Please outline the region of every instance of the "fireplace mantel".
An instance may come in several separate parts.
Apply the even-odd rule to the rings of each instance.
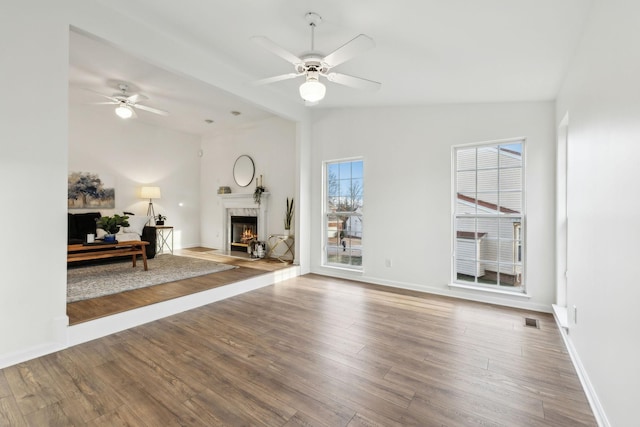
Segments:
[[[258,240],[262,241],[266,241],[268,236],[267,229],[268,204],[270,193],[263,192],[260,205],[256,204],[253,197],[253,193],[238,193],[218,194],[222,210],[222,241],[225,246],[223,250],[230,251],[230,219],[233,210],[253,210],[258,219]]]

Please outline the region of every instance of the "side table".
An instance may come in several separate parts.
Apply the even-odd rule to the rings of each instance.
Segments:
[[[295,245],[295,241],[294,236],[290,235],[270,235],[268,238],[269,253],[268,251],[267,257],[276,257],[279,261],[287,263],[289,262],[293,262],[295,258],[294,251]],[[274,256],[274,251],[281,245],[283,252],[281,254]]]
[[[155,225],[156,233],[156,254],[160,254],[165,253],[165,249],[173,255],[173,248],[174,244],[173,235],[173,226],[164,226]]]

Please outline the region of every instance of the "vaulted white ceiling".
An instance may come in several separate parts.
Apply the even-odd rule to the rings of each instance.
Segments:
[[[318,13],[324,20],[315,33],[315,48],[326,55],[362,32],[375,39],[376,47],[335,68],[336,71],[381,82],[381,90],[371,94],[328,82],[326,98],[316,108],[363,106],[423,105],[428,104],[551,100],[555,98],[577,45],[591,5],[589,0],[376,0],[244,0],[222,1],[182,0],[100,0],[103,5],[115,9],[142,24],[161,29],[174,37],[199,46],[227,59],[228,64],[255,80],[291,72],[293,66],[249,40],[252,35],[263,35],[295,54],[300,55],[310,49],[310,30],[303,16],[310,11]],[[176,76],[131,57],[117,62],[118,50],[111,47],[98,50],[92,42],[71,39],[71,88],[105,89],[117,79],[133,82],[150,97],[148,105],[172,111],[172,116],[184,114],[169,101],[176,97],[204,112],[196,118],[201,121],[209,111],[213,120],[227,121],[229,110],[241,110],[247,115],[236,121],[260,119],[269,115],[216,88],[204,88],[196,81]],[[273,83],[271,88],[303,106],[297,91],[301,79]],[[98,67],[96,56],[112,55]],[[194,123],[182,123],[193,130]],[[173,79],[170,84],[164,84],[164,79]]]

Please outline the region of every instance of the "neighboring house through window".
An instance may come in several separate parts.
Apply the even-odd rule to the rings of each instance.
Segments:
[[[499,143],[460,146],[454,148],[455,181],[454,190],[454,248],[453,283],[518,292],[524,292],[524,258],[525,244],[523,228],[525,214],[524,209],[524,140],[513,140]]]
[[[359,159],[325,162],[325,171],[324,192],[325,196],[324,259],[324,265],[335,266],[352,269],[362,269],[363,192],[363,161]]]

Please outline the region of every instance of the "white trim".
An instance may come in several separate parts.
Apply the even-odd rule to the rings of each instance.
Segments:
[[[569,329],[568,316],[567,307],[557,305],[553,303],[552,307],[555,320],[558,325],[563,328],[567,330]]]
[[[527,263],[527,247],[528,239],[526,233],[527,226],[526,209],[527,192],[526,185],[527,137],[521,137],[456,145],[451,147],[451,229],[452,247],[450,273],[451,286],[466,288],[486,292],[506,293],[510,295],[530,297],[527,293],[526,275]],[[496,290],[482,286],[481,284],[469,285],[457,282],[456,259],[458,241],[456,219],[465,218],[474,218],[494,217],[499,218],[520,218],[521,253],[520,270],[522,292],[513,292]],[[473,148],[477,151],[480,148],[492,148],[502,145],[512,144],[521,143],[521,151],[520,155],[521,161],[521,191],[522,199],[521,212],[510,214],[496,214],[478,213],[477,209],[475,214],[457,214],[457,206],[461,201],[458,196],[457,183],[458,164],[456,155],[459,150]],[[496,149],[498,156],[498,165],[496,169],[500,170],[500,150]],[[474,169],[464,169],[471,171],[478,171],[477,158]],[[474,263],[479,260],[477,253]],[[474,198],[479,199],[477,191]],[[504,152],[515,158],[512,153]],[[481,211],[488,210],[482,206]],[[514,169],[517,167],[510,167],[506,169]],[[516,266],[515,260],[511,265]],[[477,189],[477,176],[476,178],[476,191]],[[498,182],[498,195],[500,192]],[[466,204],[476,206],[476,204]]]
[[[12,353],[4,354],[0,359],[0,370],[29,360],[44,356],[64,349],[66,346],[59,343],[49,342]]]
[[[493,285],[482,286],[482,284],[472,285],[467,285],[459,283],[450,283],[448,286],[451,288],[456,288],[493,293],[513,296],[516,297],[531,298],[531,295],[527,294],[526,290],[520,291],[512,291],[505,289],[499,289],[489,288]]]
[[[610,427],[611,425],[603,408],[601,403],[577,352],[569,336],[569,328],[563,327],[556,317],[554,312],[554,317],[559,330],[577,374],[596,420],[599,427]]]
[[[328,188],[328,175],[327,173],[328,165],[338,163],[354,162],[361,161],[363,167],[362,174],[363,190],[365,180],[365,160],[363,156],[350,157],[332,160],[324,160],[322,163],[322,183],[321,181],[322,193],[321,206],[322,210],[321,221],[321,263],[320,268],[324,268],[347,271],[362,274],[364,270],[364,265],[356,266],[347,264],[333,263],[328,263],[327,251],[328,229],[328,214],[338,214],[338,212],[333,212],[329,213],[327,210]],[[353,216],[364,217],[365,194],[364,189],[362,194],[363,208],[360,212],[345,213],[349,216]],[[361,231],[361,245],[363,249],[365,245],[364,225]],[[365,253],[361,248],[363,258]]]
[[[0,369],[53,353],[67,348],[156,320],[215,302],[290,279],[300,275],[300,265],[293,265],[287,268],[271,272],[245,280],[216,288],[177,298],[75,325],[68,326],[68,316],[63,316],[53,319],[52,326],[54,330],[54,337],[59,342],[50,342],[17,352],[4,355],[0,358]]]
[[[481,289],[475,288],[465,289],[459,288],[435,286],[389,280],[385,280],[373,277],[369,277],[352,271],[335,269],[329,269],[322,266],[312,268],[311,273],[324,276],[396,288],[416,291],[424,293],[466,300],[534,311],[548,313],[552,313],[551,307],[546,304],[534,303],[529,300],[534,296],[530,294],[497,293],[485,292]]]
[[[155,304],[147,306],[72,326],[68,327],[68,342],[70,346],[79,344],[137,326],[172,315],[199,307],[283,281],[300,275],[299,266],[292,266],[288,268],[271,272],[242,281]]]

